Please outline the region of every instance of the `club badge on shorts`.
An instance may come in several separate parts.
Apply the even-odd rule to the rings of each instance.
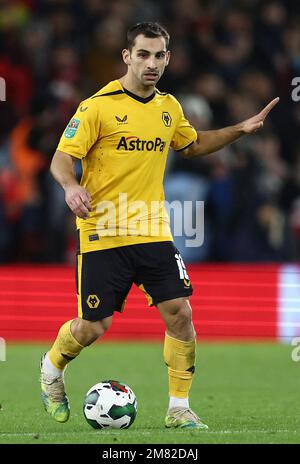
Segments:
[[[66,130],[65,128],[64,136],[67,138],[73,138],[75,135],[78,129],[80,124],[80,120],[75,118],[72,118],[68,124]]]

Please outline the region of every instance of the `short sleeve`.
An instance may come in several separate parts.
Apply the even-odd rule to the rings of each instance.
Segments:
[[[182,109],[180,104],[177,101],[178,105],[179,117],[177,125],[171,142],[171,146],[175,151],[179,151],[183,150],[189,146],[197,140],[197,133],[193,126],[189,122],[185,117]]]
[[[101,123],[100,118],[100,112],[94,102],[84,101],[79,106],[76,112],[69,122],[59,142],[57,149],[58,150],[80,159],[85,157],[90,149],[98,139],[100,136]]]

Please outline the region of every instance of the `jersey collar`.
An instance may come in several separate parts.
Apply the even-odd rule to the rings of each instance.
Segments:
[[[156,93],[155,91],[149,96],[145,98],[142,97],[135,94],[131,92],[125,88],[123,86],[124,93],[131,97],[132,98],[144,104],[149,102],[155,97]]]

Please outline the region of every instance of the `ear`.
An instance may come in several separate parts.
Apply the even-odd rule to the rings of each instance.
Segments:
[[[130,51],[127,49],[123,49],[122,52],[122,56],[123,60],[126,65],[130,65]]]
[[[166,67],[169,63],[170,58],[171,54],[171,53],[168,49],[166,56]]]

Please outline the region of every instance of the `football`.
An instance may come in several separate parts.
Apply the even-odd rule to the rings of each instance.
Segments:
[[[110,428],[121,429],[130,427],[136,418],[137,410],[137,400],[135,394],[129,386],[121,382],[114,380],[104,380],[90,388],[86,395],[84,402],[83,412],[86,420],[93,428],[98,429]]]

